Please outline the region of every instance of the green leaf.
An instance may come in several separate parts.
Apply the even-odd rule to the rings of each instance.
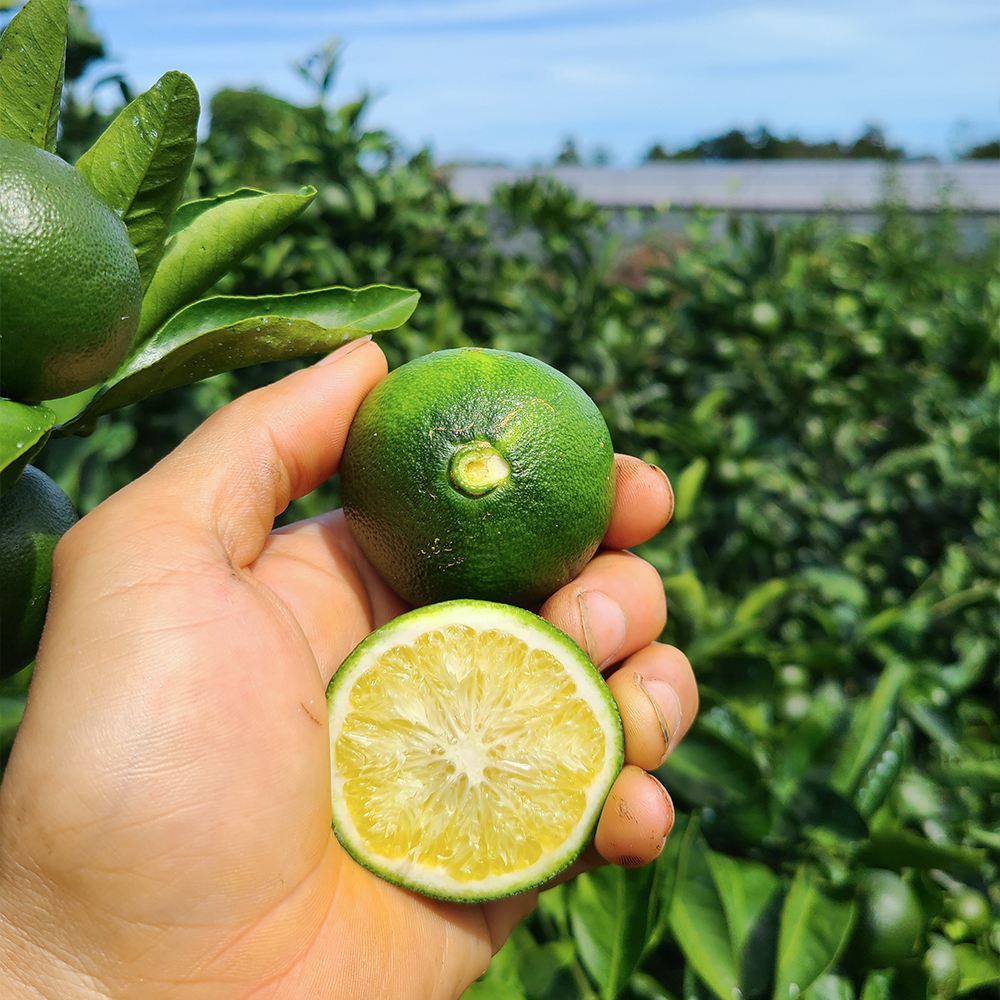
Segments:
[[[811,776],[804,779],[787,805],[787,815],[811,835],[826,841],[831,837],[841,843],[841,849],[850,850],[849,842],[860,843],[866,841],[869,831],[867,825],[851,801],[820,780]]]
[[[780,906],[780,881],[766,865],[709,851],[706,856],[725,911],[733,953],[738,960],[740,988],[743,996],[758,996],[765,990],[773,978],[778,929],[778,910]]]
[[[867,820],[871,819],[887,798],[899,777],[905,761],[909,744],[909,727],[901,723],[893,731],[869,766],[862,774],[853,800],[861,816]]]
[[[865,623],[859,630],[859,639],[866,640],[876,638],[896,625],[904,618],[908,610],[906,606],[898,606],[886,608],[869,619]]]
[[[828,970],[846,945],[855,917],[856,906],[853,900],[833,900],[819,890],[809,869],[803,865],[799,870],[785,900],[781,915],[774,1000],[794,1000]]]
[[[197,90],[188,76],[172,70],[163,76],[154,86],[127,105],[90,149],[75,164],[102,199],[123,219],[138,261],[143,290],[147,289],[159,263],[194,157],[197,141],[197,127],[200,108]]]
[[[55,422],[55,415],[46,406],[25,404],[6,399],[0,399],[0,476],[0,494],[5,493],[14,485],[24,468],[44,445]]]
[[[691,412],[692,422],[697,425],[715,421],[718,417],[718,412],[721,408],[731,397],[732,391],[724,386],[717,386],[707,393],[694,407]]]
[[[760,788],[761,774],[750,758],[696,732],[688,734],[656,772],[667,787],[699,806],[719,806],[743,802],[753,790]]]
[[[754,768],[768,767],[768,754],[763,746],[738,713],[725,704],[716,704],[701,711],[697,720],[699,734],[710,736],[751,763]]]
[[[732,1000],[739,986],[738,962],[727,921],[725,907],[715,882],[706,856],[707,850],[698,832],[696,822],[688,826],[681,849],[669,920],[673,935],[690,965],[701,979],[722,1000]]]
[[[740,622],[735,622],[727,627],[707,631],[694,640],[688,651],[691,660],[707,662],[739,649],[748,636],[759,633],[760,629],[759,623],[753,619]]]
[[[493,958],[486,972],[462,994],[462,1000],[561,1000],[571,994],[573,981],[574,951],[572,942],[567,939],[550,941],[539,944],[524,924],[517,924],[507,941]]]
[[[629,984],[630,993],[642,1000],[674,1000],[673,994],[669,993],[654,977],[645,973],[639,972],[634,974]]]
[[[735,858],[716,852],[708,852],[706,856],[717,888],[725,910],[729,932],[737,954],[741,953],[752,930],[780,885],[779,881],[770,868],[761,863]]]
[[[804,1000],[855,1000],[855,993],[851,981],[844,976],[827,973],[820,977],[802,996]]]
[[[83,411],[60,430],[65,434],[92,422],[96,417],[159,392],[252,364],[329,352],[344,343],[367,333],[396,328],[410,317],[420,295],[416,291],[375,284],[361,289],[331,288],[280,296],[242,297],[219,296],[199,301],[178,313],[121,366]]]
[[[575,969],[575,949],[570,939],[552,940],[539,944],[524,924],[518,924],[512,932],[511,938],[516,946],[515,954],[517,970],[521,987],[527,1000],[562,1000],[567,994],[567,989],[572,987]]]
[[[733,621],[741,625],[753,623],[770,607],[784,595],[789,590],[789,582],[781,578],[776,578],[767,581],[750,591],[743,599],[733,614]]]
[[[675,503],[673,517],[674,523],[683,523],[690,520],[694,506],[700,492],[704,479],[709,467],[707,460],[701,456],[693,461],[682,471],[677,479],[675,489]]]
[[[673,894],[675,887],[680,854],[684,844],[684,838],[689,822],[689,815],[677,811],[671,832],[664,847],[654,863],[656,868],[653,885],[650,895],[650,905],[647,918],[647,953],[657,946],[669,928],[669,917]]]
[[[841,571],[814,567],[804,570],[800,577],[805,585],[817,589],[825,600],[832,603],[841,602],[859,608],[866,607],[869,601],[868,592],[857,578]]]
[[[614,1000],[622,991],[638,966],[646,945],[649,932],[656,920],[659,895],[656,885],[657,865],[651,864],[638,868],[628,869],[616,866],[608,866],[580,876],[574,881],[570,903],[570,923],[582,963],[597,985],[600,996],[606,1000]]]
[[[856,710],[844,742],[843,749],[832,770],[830,784],[843,794],[849,795],[854,791],[862,773],[895,725],[897,704],[902,687],[911,674],[909,668],[901,659],[891,663],[884,669],[875,689],[865,703]]]
[[[180,205],[175,214],[171,225],[169,235],[173,236],[189,226],[200,216],[206,212],[223,204],[247,198],[258,198],[268,193],[254,188],[239,188],[234,191],[188,202]]]
[[[960,979],[957,995],[962,996],[974,990],[1000,982],[1000,964],[996,952],[989,952],[972,944],[960,944],[955,947],[955,955],[960,971]]]
[[[24,711],[26,700],[25,696],[13,697],[0,696],[0,777],[5,762],[8,756],[18,729]]]
[[[57,128],[64,75],[68,8],[68,0],[30,0],[10,22],[0,38],[0,136],[29,143],[52,153],[56,151]]]
[[[795,794],[804,778],[816,764],[822,751],[834,737],[838,722],[843,713],[843,697],[839,688],[828,685],[820,689],[811,700],[808,711],[798,724],[776,747],[772,756],[770,786],[775,795],[783,802],[788,802]]]
[[[926,870],[939,869],[957,876],[972,875],[978,872],[986,857],[986,852],[979,849],[934,842],[916,833],[905,830],[887,830],[874,833],[858,853],[858,860],[872,867],[883,867],[898,871],[903,868],[910,867]]]
[[[700,624],[705,615],[707,600],[703,586],[695,574],[691,570],[687,572],[664,579],[663,584],[666,594],[678,601],[683,605],[685,613],[696,627]]]
[[[176,311],[196,299],[248,254],[278,234],[309,205],[316,193],[314,188],[306,187],[294,194],[273,194],[238,192],[236,197],[226,196],[211,200],[213,204],[206,206],[201,202],[196,212],[182,206],[177,212],[191,221],[168,239],[158,268],[144,296],[137,341],[141,342],[154,332]]]
[[[684,974],[682,984],[682,1000],[712,1000],[719,996],[699,979],[691,963],[686,963],[684,967]],[[731,1000],[738,1000],[734,996]]]
[[[549,929],[551,934],[559,937],[569,939],[570,935],[568,921],[568,913],[567,894],[571,883],[566,882],[555,886],[539,894],[538,898],[537,913],[543,926]]]

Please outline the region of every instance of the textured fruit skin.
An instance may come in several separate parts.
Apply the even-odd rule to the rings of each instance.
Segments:
[[[378,573],[404,600],[418,606],[462,597],[530,607],[538,604],[575,577],[595,552],[610,522],[615,490],[613,449],[608,429],[597,407],[571,379],[541,362],[520,354],[473,348],[433,352],[394,371],[368,394],[352,424],[341,463],[341,499],[352,534]],[[491,444],[511,468],[509,478],[482,496],[468,496],[454,486],[448,469],[455,451],[477,440]]]
[[[868,968],[896,967],[914,955],[923,932],[923,913],[919,900],[911,887],[897,873],[887,870],[874,869],[867,872],[860,883],[862,898],[854,940]]]
[[[28,465],[12,488],[0,500],[0,636],[0,677],[6,677],[22,669],[34,659],[45,618],[51,580],[52,553],[61,535],[77,521],[77,515],[68,498],[50,478],[35,467]]]
[[[0,372],[0,393],[6,397],[31,402],[65,396],[87,388],[105,379],[126,355],[138,326],[141,303],[141,283],[137,261],[125,228],[118,216],[95,196],[82,175],[59,157],[21,141],[0,138],[0,337],[3,363]]]

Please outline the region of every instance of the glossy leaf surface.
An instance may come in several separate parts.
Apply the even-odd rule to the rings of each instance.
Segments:
[[[101,198],[123,219],[137,258],[144,291],[148,288],[160,260],[194,157],[200,106],[197,90],[188,76],[172,70],[163,75],[154,86],[127,105],[98,139],[76,164]]]
[[[56,149],[57,128],[64,75],[68,5],[67,0],[31,0],[12,19],[0,37],[0,136],[26,142],[53,153]]]
[[[697,832],[697,825],[692,822],[686,832],[680,855],[669,919],[670,928],[687,961],[703,982],[719,997],[728,1000],[736,995],[739,987],[739,965],[734,942],[728,925],[725,907],[707,858],[707,849]]]
[[[178,213],[190,223],[169,237],[158,268],[144,296],[142,315],[137,336],[141,342],[155,331],[176,311],[192,302],[248,254],[278,234],[309,205],[315,195],[315,189],[307,187],[294,194],[265,194],[242,191],[210,200],[210,206],[199,201],[197,213],[182,206]]]
[[[0,492],[5,493],[16,481],[24,467],[45,443],[55,422],[55,415],[44,405],[29,405],[6,399],[0,399],[0,476]]]
[[[656,863],[635,869],[628,869],[610,865],[577,877],[571,888],[570,923],[582,963],[598,987],[600,996],[606,1000],[613,1000],[624,989],[638,965],[657,917],[660,898],[656,889],[660,868]]]
[[[200,301],[177,314],[121,366],[89,404],[64,430],[70,430],[88,423],[100,415],[162,391],[253,364],[325,353],[361,335],[396,328],[408,319],[416,305],[419,293],[390,286],[371,286],[361,289],[332,288],[281,296],[253,297],[214,297]]]
[[[779,937],[774,1000],[794,1000],[808,989],[830,967],[846,945],[855,917],[855,903],[851,900],[836,900],[821,891],[809,869],[803,866],[796,875],[782,908]]]

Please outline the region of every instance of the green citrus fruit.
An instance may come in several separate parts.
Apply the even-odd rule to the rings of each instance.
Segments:
[[[17,400],[32,401],[62,397],[93,386],[109,375],[128,352],[138,325],[141,302],[141,285],[137,262],[124,225],[117,215],[96,197],[81,174],[57,156],[18,140],[0,138],[0,331],[3,365],[0,374],[0,394]]]
[[[333,825],[338,839],[357,861],[389,881],[438,898],[467,901],[498,898],[541,884],[571,863],[591,838],[604,801],[623,763],[623,738],[620,717],[606,684],[584,653],[563,633],[526,610],[480,601],[453,601],[418,609],[393,620],[366,638],[342,664],[328,687]]]
[[[368,394],[352,423],[341,465],[341,498],[351,532],[376,570],[405,600],[417,605],[458,598],[472,598],[526,606],[538,604],[574,577],[594,554],[610,522],[615,490],[613,450],[607,426],[595,404],[571,379],[541,362],[520,354],[472,348],[431,353],[395,370]]]
[[[949,918],[963,924],[965,937],[975,938],[987,932],[991,926],[992,916],[989,902],[982,894],[968,887],[964,887],[955,894],[949,897],[945,904],[945,912]]]
[[[78,519],[73,506],[59,487],[44,473],[29,464],[11,489],[0,500],[0,622],[0,677],[8,676],[23,668],[34,659],[45,618],[51,579],[52,554],[59,538]]]
[[[869,968],[896,967],[914,955],[923,931],[923,913],[919,900],[911,887],[896,872],[874,869],[867,871],[860,881],[861,904],[854,942]]]

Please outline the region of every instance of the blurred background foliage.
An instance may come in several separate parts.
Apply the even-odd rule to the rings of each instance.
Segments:
[[[211,127],[199,149],[188,195],[200,198],[246,185],[273,191],[313,184],[320,192],[310,208],[278,238],[249,258],[213,290],[246,295],[382,282],[419,288],[422,299],[409,325],[380,339],[392,366],[439,349],[472,344],[526,352],[567,372],[599,403],[618,448],[661,466],[674,483],[677,505],[672,525],[640,550],[662,574],[671,614],[663,638],[688,652],[701,681],[702,712],[694,730],[659,773],[678,806],[678,825],[659,864],[637,871],[607,869],[544,895],[539,910],[515,935],[468,997],[731,997],[890,998],[995,996],[1000,973],[1000,724],[997,717],[1000,548],[998,445],[1000,277],[996,246],[963,252],[948,206],[923,219],[888,201],[873,232],[851,232],[831,217],[775,226],[733,216],[721,234],[710,216],[698,216],[682,238],[656,235],[655,219],[642,219],[647,237],[626,245],[615,218],[543,179],[499,189],[489,207],[460,203],[428,152],[406,153],[388,134],[364,129],[367,97],[332,106],[338,50],[333,44],[298,67],[316,88],[316,104],[301,108],[259,91],[222,91],[211,100]],[[151,466],[217,407],[303,363],[291,362],[228,373],[101,418],[91,436],[50,443],[39,462],[84,512]],[[917,931],[888,965],[863,948],[872,935],[864,875],[871,868],[896,872],[919,913]],[[62,152],[75,159],[107,118],[71,88]],[[336,479],[291,505],[285,520],[310,516],[337,505]],[[9,715],[28,684],[26,672],[8,681],[1,706]]]

